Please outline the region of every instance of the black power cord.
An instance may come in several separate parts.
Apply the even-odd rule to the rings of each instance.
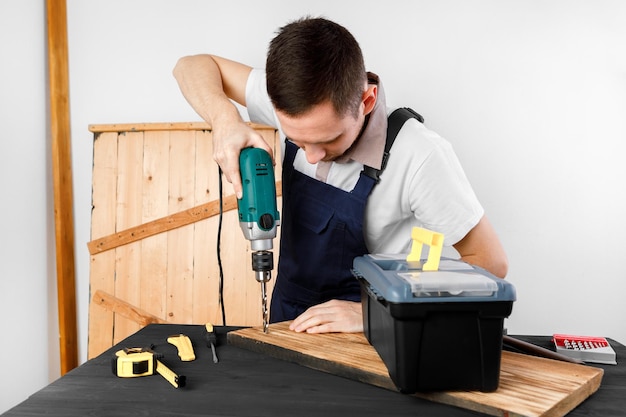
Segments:
[[[221,233],[222,229],[223,207],[222,180],[222,169],[218,165],[218,179],[219,201],[219,216],[218,221],[217,244],[217,256],[219,272],[219,304],[221,308],[222,320],[222,324],[226,327],[226,321],[225,308],[223,294],[224,278],[222,262],[221,257]]]

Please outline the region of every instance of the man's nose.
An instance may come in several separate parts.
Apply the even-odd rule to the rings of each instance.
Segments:
[[[327,155],[323,148],[318,146],[312,145],[306,145],[304,149],[307,161],[311,164],[315,164],[321,161]]]

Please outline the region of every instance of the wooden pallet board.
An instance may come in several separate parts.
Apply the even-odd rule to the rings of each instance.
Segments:
[[[87,245],[91,254],[88,357],[92,358],[137,331],[142,324],[112,310],[100,302],[92,302],[98,292],[127,304],[131,310],[140,310],[166,322],[186,324],[222,323],[219,295],[219,271],[217,253],[218,210],[202,211],[197,207],[219,206],[220,193],[218,167],[213,158],[211,127],[205,123],[142,123],[118,125],[92,125],[88,128],[94,133],[91,240]],[[261,326],[261,289],[252,272],[250,242],[245,239],[240,229],[236,209],[236,200],[231,186],[224,178],[221,196],[225,205],[222,223],[221,252],[224,280],[223,291],[227,324],[237,326]],[[280,138],[275,128],[250,124],[275,151],[274,158],[280,160]],[[278,259],[280,239],[278,235],[274,242],[274,257]],[[276,165],[275,177],[281,179],[280,164]],[[268,286],[270,293],[275,280],[271,280]]]
[[[504,351],[502,355],[500,383],[497,391],[490,393],[471,391],[424,393],[413,394],[419,397],[495,416],[510,417],[559,417],[565,415],[592,394],[599,388],[604,371],[598,368],[514,353]],[[369,344],[362,333],[342,334],[337,333],[314,335],[290,331],[287,322],[270,325],[269,333],[265,334],[259,326],[228,333],[228,343],[233,345],[297,363],[302,365],[391,390],[396,390],[385,366],[375,349]]]

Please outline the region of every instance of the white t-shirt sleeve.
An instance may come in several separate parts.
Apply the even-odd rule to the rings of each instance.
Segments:
[[[249,117],[252,122],[263,124],[278,128],[279,124],[266,88],[266,81],[265,72],[263,69],[253,68],[249,76],[246,87],[246,105]]]
[[[450,143],[440,138],[419,168],[412,172],[413,176],[408,184],[410,190],[409,199],[410,208],[414,215],[425,228],[443,233],[447,245],[455,244],[463,238],[478,222],[483,215],[484,211],[473,190]]]
[[[412,227],[418,226],[444,234],[445,246],[454,245],[464,237],[478,222],[485,212],[473,190],[450,143],[415,120],[408,120],[399,133],[391,150],[387,166],[381,177],[381,181],[374,189],[368,201],[366,225],[366,241],[370,250],[374,253],[401,253],[409,249],[411,240],[410,234]]]

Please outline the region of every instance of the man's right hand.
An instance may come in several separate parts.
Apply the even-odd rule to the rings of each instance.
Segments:
[[[231,183],[237,198],[242,198],[242,185],[239,166],[239,156],[242,149],[249,147],[255,147],[264,149],[269,153],[275,163],[272,150],[263,137],[245,122],[241,121],[236,123],[218,123],[213,126],[213,158],[221,168],[225,176],[227,181]]]

